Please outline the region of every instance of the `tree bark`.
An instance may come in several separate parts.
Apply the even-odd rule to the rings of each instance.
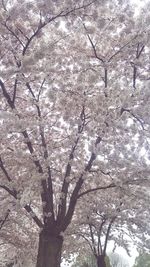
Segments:
[[[97,267],[106,267],[105,258],[105,256],[103,255],[99,255],[101,256],[97,256]]]
[[[37,258],[37,262],[36,267],[60,267],[61,259],[61,255],[63,242],[63,238],[60,236],[56,236],[43,231],[40,233],[39,240],[39,245]]]

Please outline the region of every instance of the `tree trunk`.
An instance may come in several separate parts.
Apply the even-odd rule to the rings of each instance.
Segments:
[[[61,259],[62,246],[63,242],[63,238],[60,236],[53,236],[50,234],[46,233],[42,231],[40,234],[39,239],[39,245],[37,258],[37,262],[36,267],[60,267]]]
[[[101,256],[97,256],[97,267],[106,267],[105,258],[105,256],[103,255],[99,255]]]

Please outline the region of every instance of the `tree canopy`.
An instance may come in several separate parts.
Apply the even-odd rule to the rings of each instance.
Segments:
[[[1,0],[0,5],[0,61],[1,65],[0,82],[0,203],[1,207],[0,222],[0,240],[4,242],[5,262],[8,255],[20,259],[20,266],[24,260],[29,259],[31,263],[37,267],[49,267],[50,263],[55,267],[60,266],[62,248],[69,247],[67,240],[67,231],[74,232],[72,219],[83,219],[84,211],[91,213],[95,210],[95,205],[99,205],[102,214],[108,211],[110,218],[120,203],[122,210],[120,220],[126,219],[126,225],[129,231],[137,236],[135,241],[138,245],[142,242],[149,247],[149,205],[150,171],[149,162],[150,124],[149,55],[150,31],[149,14],[150,3],[145,4],[142,10],[136,14],[134,6],[125,0],[32,0]],[[93,202],[93,207],[88,204]]]

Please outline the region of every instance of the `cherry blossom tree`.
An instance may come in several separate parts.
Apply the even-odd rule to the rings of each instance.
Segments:
[[[72,236],[74,233],[77,245],[72,247],[72,253],[79,253],[79,255],[87,255],[87,253],[92,253],[95,258],[98,267],[107,266],[106,262],[105,260],[109,250],[108,249],[109,241],[111,241],[111,247],[114,242],[114,251],[117,246],[124,248],[129,256],[133,244],[143,247],[143,246],[148,247],[146,240],[143,233],[148,237],[150,229],[148,225],[146,227],[140,223],[140,220],[138,216],[141,212],[145,213],[145,217],[143,214],[143,219],[149,221],[148,211],[144,204],[143,196],[137,198],[137,195],[133,195],[133,185],[129,188],[117,188],[111,189],[111,195],[106,192],[101,192],[100,197],[98,192],[90,195],[90,200],[85,196],[81,201],[79,207],[77,206],[75,214],[73,221],[74,226]],[[134,183],[134,190],[137,185]],[[141,244],[136,241],[141,240]],[[84,207],[83,209],[82,204]],[[71,235],[71,228],[70,233]]]
[[[17,214],[18,220],[27,216],[30,221],[22,220],[24,226],[34,229],[33,222],[39,232],[39,243],[36,267],[59,267],[60,265],[64,234],[71,222],[78,201],[84,196],[92,192],[108,190],[119,187],[131,187],[135,182],[141,193],[149,186],[149,169],[148,165],[149,149],[149,35],[149,21],[148,6],[136,17],[134,9],[127,1],[79,0],[54,1],[40,0],[33,1],[9,0],[1,0],[0,19],[1,26],[0,35],[1,42],[0,57],[1,62],[0,93],[0,130],[0,184],[1,196],[4,200],[3,213],[7,215],[8,210],[12,217]],[[141,189],[141,179],[142,181],[143,191]],[[147,199],[149,194],[145,194]]]

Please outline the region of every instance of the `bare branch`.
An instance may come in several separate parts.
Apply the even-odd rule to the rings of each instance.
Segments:
[[[6,191],[12,196],[16,199],[17,199],[17,192],[14,188],[14,190],[12,190],[6,186],[4,185],[0,185],[0,188],[4,189]]]
[[[12,101],[14,105],[15,103],[16,96],[17,86],[17,82],[18,82],[17,78],[15,79],[14,88],[13,98]]]
[[[71,150],[71,152],[69,156],[69,160],[67,166],[66,165],[66,170],[64,178],[61,192],[64,194],[64,198],[61,200],[61,204],[59,204],[58,211],[58,221],[61,217],[62,219],[65,215],[66,209],[66,200],[68,192],[69,184],[68,180],[67,182],[66,179],[66,178],[70,176],[71,170],[71,162],[74,158],[74,153],[78,144],[79,140],[79,137],[77,137],[77,138],[74,145]]]
[[[107,88],[108,84],[108,72],[106,67],[104,70],[104,78],[105,88]],[[105,91],[105,93],[106,98],[107,96]]]
[[[8,93],[2,80],[0,78],[0,85],[4,96],[10,107],[13,109],[15,108],[14,104],[11,99],[9,94]]]
[[[9,181],[10,183],[11,179],[3,163],[1,156],[0,157],[0,167],[5,175],[8,181]]]
[[[45,77],[42,82],[38,93],[37,100],[38,101],[39,101],[40,95],[42,91],[44,84],[46,80]]]
[[[0,230],[1,230],[7,219],[9,215],[10,211],[9,209],[8,209],[6,214],[3,220],[0,220]]]
[[[94,250],[94,255],[97,255],[96,247],[95,243],[94,234],[92,228],[92,224],[89,223],[90,234],[92,242],[93,252]]]
[[[102,250],[101,237],[101,233],[104,223],[105,225],[106,219],[103,219],[100,225],[98,232],[98,255],[101,255],[102,254]]]
[[[34,99],[36,99],[35,96],[35,95],[28,81],[26,84],[26,85],[29,90],[29,91]]]
[[[81,175],[77,182],[76,183],[75,187],[72,194],[70,198],[70,201],[67,213],[64,219],[63,225],[62,229],[63,228],[64,231],[70,223],[74,212],[77,201],[78,195],[78,193],[80,190],[84,181],[83,178],[83,174],[81,174]]]
[[[105,255],[108,241],[110,232],[112,225],[114,222],[116,218],[116,216],[114,216],[111,220],[108,227],[106,235],[104,248],[103,251],[103,255]]]
[[[20,31],[21,35],[22,34],[28,41],[29,39],[19,27],[17,27],[18,31]]]
[[[18,41],[21,45],[23,48],[24,46],[24,45],[22,41],[20,39],[11,28],[8,27],[7,22],[7,21],[4,23],[1,24],[6,27],[6,28]]]
[[[31,216],[37,225],[41,228],[43,228],[43,225],[41,221],[33,211],[31,207],[29,206],[31,205],[25,205],[24,208]],[[17,196],[17,192],[16,190],[12,190],[8,188],[8,187],[4,185],[0,185],[0,188],[4,189],[6,191],[17,200],[18,199]]]
[[[134,63],[133,72],[133,88],[136,89],[136,82],[137,72],[137,68]]]
[[[133,88],[136,89],[136,85],[137,71],[137,67],[135,63],[133,63]],[[140,43],[138,43],[136,53],[136,59],[139,59],[140,56],[143,51],[145,46],[143,44],[141,48],[140,47]]]
[[[89,193],[94,192],[99,190],[103,190],[113,188],[115,188],[117,186],[113,183],[112,183],[107,186],[102,186],[90,189],[83,192],[78,195],[78,199],[83,196]]]
[[[96,47],[93,42],[89,34],[87,33],[87,36],[89,40],[91,45],[94,52],[95,58],[96,58],[103,63],[104,63],[104,60],[100,57],[98,56],[97,52]],[[84,28],[86,31],[87,32],[88,32],[88,30],[84,23],[83,24]]]
[[[33,211],[31,207],[29,206],[31,205],[25,205],[24,208],[31,216],[35,222],[39,227],[39,228],[43,228],[43,223],[41,221]]]
[[[140,44],[138,43],[137,51],[136,56],[137,59],[140,59],[138,58],[142,55],[141,54],[143,51],[145,47],[145,45],[142,45],[141,50],[140,48]]]

